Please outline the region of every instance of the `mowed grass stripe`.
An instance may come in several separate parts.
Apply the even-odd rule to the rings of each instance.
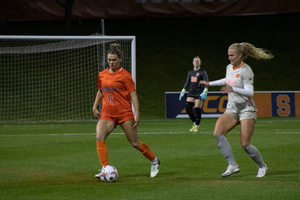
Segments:
[[[33,134],[27,135],[29,134],[11,135],[0,135],[0,137],[28,137],[47,136],[71,136],[90,135],[96,135],[96,133],[61,133],[59,134]],[[172,131],[170,132],[141,132],[137,134],[142,135],[158,135],[162,134],[173,135],[179,135],[181,134],[186,135],[188,134],[195,135],[208,134],[206,135],[213,134],[212,131],[191,132],[181,131]],[[289,131],[279,131],[281,130],[271,131],[265,130],[263,131],[255,132],[255,134],[300,134],[300,131],[295,131],[291,130]],[[123,135],[126,133],[122,132],[114,132],[116,133],[111,133],[111,135]],[[233,131],[228,134],[240,134],[240,132],[238,131]]]
[[[95,131],[96,123],[66,124],[10,125],[6,127],[0,126],[0,199],[28,200],[37,199],[134,199],[164,199],[168,200],[185,199],[270,199],[274,200],[289,199],[300,199],[300,176],[298,155],[300,151],[299,118],[271,118],[267,119],[258,119],[252,144],[258,148],[269,168],[266,177],[256,179],[257,166],[241,147],[239,138],[240,126],[232,130],[227,136],[241,170],[239,173],[223,179],[221,175],[227,167],[227,163],[220,153],[213,136],[213,132],[216,119],[202,119],[201,130],[197,133],[190,133],[191,122],[187,119],[171,119],[152,121],[143,121],[138,128],[140,139],[149,145],[152,150],[161,160],[160,174],[153,179],[149,177],[150,171],[150,162],[142,156],[140,152],[132,148],[119,125],[107,139],[109,163],[118,169],[120,175],[116,183],[108,184],[95,180],[94,176],[101,167],[97,155],[95,143]],[[284,123],[276,123],[282,120],[289,121]]]

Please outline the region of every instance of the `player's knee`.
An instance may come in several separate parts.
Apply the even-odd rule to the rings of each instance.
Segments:
[[[141,142],[138,140],[132,140],[134,141],[130,141],[131,145],[135,148],[137,149],[141,146]]]
[[[188,114],[191,113],[192,113],[194,104],[193,102],[186,102],[186,110]]]
[[[224,136],[224,138],[227,132],[221,127],[217,126],[216,126],[214,130],[214,137],[216,138],[217,137]]]
[[[242,146],[242,147],[244,150],[245,151],[248,153],[248,147],[250,146],[244,147],[246,146]]]
[[[96,140],[98,141],[102,141],[106,140],[107,136],[108,135],[98,132],[96,134]]]
[[[217,132],[215,130],[213,134],[215,138],[215,139],[220,136],[222,135]]]
[[[241,141],[241,145],[244,150],[246,151],[247,147],[251,146],[250,145],[250,142],[246,141]]]

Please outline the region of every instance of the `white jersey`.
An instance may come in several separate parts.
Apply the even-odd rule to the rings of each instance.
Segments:
[[[244,89],[244,85],[249,85],[249,84],[253,85],[254,77],[253,71],[252,70],[248,64],[242,63],[240,67],[233,69],[233,65],[229,64],[226,69],[226,84],[227,84],[233,87]],[[228,93],[228,98],[227,109],[234,113],[240,114],[247,111],[257,111],[253,98],[254,97],[247,97],[234,92],[232,93]]]

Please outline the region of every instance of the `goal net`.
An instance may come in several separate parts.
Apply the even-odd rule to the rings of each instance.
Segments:
[[[0,36],[0,65],[1,69],[0,76],[0,122],[30,122],[63,121],[85,121],[94,120],[92,109],[97,90],[97,79],[98,73],[107,67],[106,53],[109,48],[111,43],[120,43],[124,56],[120,65],[131,73],[134,80],[136,82],[135,63],[135,36],[27,36]]]

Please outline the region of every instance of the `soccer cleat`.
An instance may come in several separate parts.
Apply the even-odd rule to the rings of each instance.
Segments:
[[[158,161],[151,163],[151,170],[150,177],[155,177],[158,173],[159,172],[160,160],[158,157],[157,160]]]
[[[96,173],[95,178],[100,179],[101,179],[101,178],[103,175],[104,168],[102,167],[103,168],[98,170],[101,172],[97,174]]]
[[[193,132],[195,128],[195,127],[194,123],[192,127],[190,130],[190,132]]]
[[[238,165],[234,166],[235,165],[230,165],[226,168],[228,169],[221,175],[224,177],[229,176],[234,173],[238,173],[240,169],[239,170]]]
[[[199,130],[199,126],[195,125],[194,128],[193,132],[198,132]]]
[[[265,175],[268,169],[266,164],[264,167],[259,168],[258,173],[256,177],[261,177],[265,176]]]

